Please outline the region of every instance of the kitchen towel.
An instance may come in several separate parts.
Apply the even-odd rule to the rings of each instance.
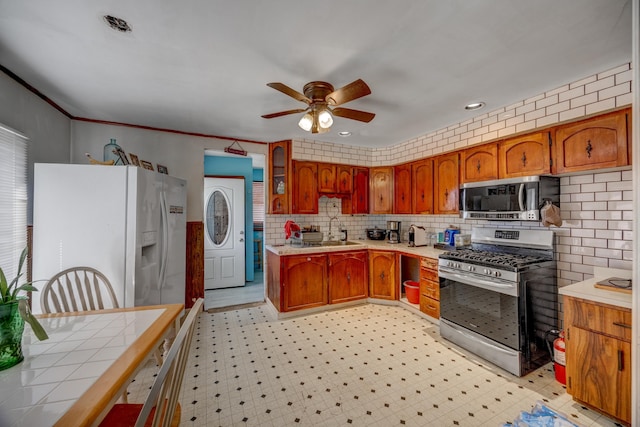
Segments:
[[[547,201],[541,210],[542,226],[549,227],[550,225],[554,225],[558,227],[562,226],[563,222],[560,215],[560,209],[551,202]]]
[[[292,236],[296,238],[300,238],[300,228],[294,221],[290,220],[286,221],[286,222],[284,226],[285,234],[286,239],[288,239]]]

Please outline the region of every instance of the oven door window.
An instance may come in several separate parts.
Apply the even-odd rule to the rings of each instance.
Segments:
[[[441,317],[454,323],[516,350],[520,350],[520,331],[518,315],[518,298],[497,292],[488,290],[465,284],[448,279],[440,278],[440,299]]]

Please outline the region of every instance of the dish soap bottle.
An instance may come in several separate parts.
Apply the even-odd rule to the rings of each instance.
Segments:
[[[118,154],[117,155],[117,150],[121,149],[119,145],[117,145],[115,138],[111,138],[109,143],[104,146],[103,156],[103,160],[106,162],[112,160],[114,161],[114,165],[122,164]]]

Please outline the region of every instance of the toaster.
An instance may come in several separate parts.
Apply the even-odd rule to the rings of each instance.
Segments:
[[[420,246],[424,246],[428,245],[429,239],[428,233],[424,227],[412,225],[409,229],[409,246],[413,246],[415,247]]]

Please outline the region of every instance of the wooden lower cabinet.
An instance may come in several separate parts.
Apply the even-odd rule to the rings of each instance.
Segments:
[[[368,294],[368,274],[367,251],[360,251],[356,252],[348,252],[328,255],[329,273],[329,303],[332,304],[367,298]]]
[[[398,287],[396,269],[396,256],[395,252],[370,250],[369,253],[369,297],[373,298],[393,300],[398,299],[397,292]]]
[[[268,250],[267,255],[268,272],[267,277],[267,296],[279,312],[286,312],[317,307],[325,305],[351,301],[368,298],[368,275],[367,250],[361,250],[323,254],[293,255],[280,256]]]
[[[564,314],[565,328],[567,391],[574,399],[627,424],[631,423],[631,310],[564,296]]]
[[[421,258],[420,275],[420,311],[436,319],[439,319],[440,309],[440,299],[438,270],[438,260],[430,258]]]
[[[310,308],[328,304],[328,277],[326,255],[303,255],[283,257],[282,263],[281,281],[282,311],[289,311]]]

